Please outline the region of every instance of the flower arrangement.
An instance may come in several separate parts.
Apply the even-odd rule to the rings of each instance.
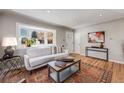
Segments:
[[[36,43],[36,39],[34,38],[30,39],[25,40],[25,44],[27,47],[31,47],[31,45],[35,45]]]

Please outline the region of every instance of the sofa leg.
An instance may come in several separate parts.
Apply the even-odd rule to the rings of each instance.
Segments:
[[[32,73],[32,71],[29,71],[30,76]]]

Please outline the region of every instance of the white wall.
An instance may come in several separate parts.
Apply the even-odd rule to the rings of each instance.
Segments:
[[[60,46],[64,44],[65,46],[65,41],[62,40],[64,40],[66,35],[66,31],[73,31],[73,30],[68,28],[55,25],[54,25],[40,21],[29,17],[27,17],[23,15],[16,14],[12,12],[5,12],[7,13],[0,14],[0,41],[1,43],[1,39],[4,37],[8,37],[12,36],[16,37],[16,23],[20,23],[29,25],[39,27],[41,28],[54,29],[56,30],[56,43],[59,47]],[[3,52],[0,46],[0,53],[1,57],[3,54]],[[20,54],[25,54],[25,50],[22,50],[18,52],[23,52]]]
[[[0,14],[0,43],[1,45],[2,35],[3,31],[2,30],[2,22],[3,22],[2,18],[2,14]],[[3,52],[3,50],[1,46],[0,48],[0,58],[2,56]]]
[[[117,62],[124,63],[124,19],[120,19],[122,20],[118,20],[105,23],[94,25],[83,28],[80,28],[76,29],[75,34],[75,52],[79,50],[80,50],[81,55],[82,54],[85,54],[85,48],[86,46],[97,45],[99,46],[99,44],[94,44],[88,43],[88,32],[104,31],[105,31],[105,44],[104,44],[106,48],[109,48],[109,59]],[[77,45],[77,40],[80,43],[78,44]],[[81,49],[77,49],[78,46]]]

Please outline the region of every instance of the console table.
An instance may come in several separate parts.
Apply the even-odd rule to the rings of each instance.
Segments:
[[[89,56],[88,50],[89,51],[94,51],[96,54],[98,52],[105,53],[106,56],[105,59],[101,58],[98,59],[102,59],[108,61],[109,57],[108,50],[108,48],[101,48],[97,47],[99,48],[95,47],[86,47],[85,50],[85,55],[90,57],[94,57],[93,56]],[[96,56],[95,58],[97,58]]]

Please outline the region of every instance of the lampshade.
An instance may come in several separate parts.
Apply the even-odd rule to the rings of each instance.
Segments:
[[[16,46],[17,45],[17,41],[15,37],[4,37],[2,41],[2,46]]]

